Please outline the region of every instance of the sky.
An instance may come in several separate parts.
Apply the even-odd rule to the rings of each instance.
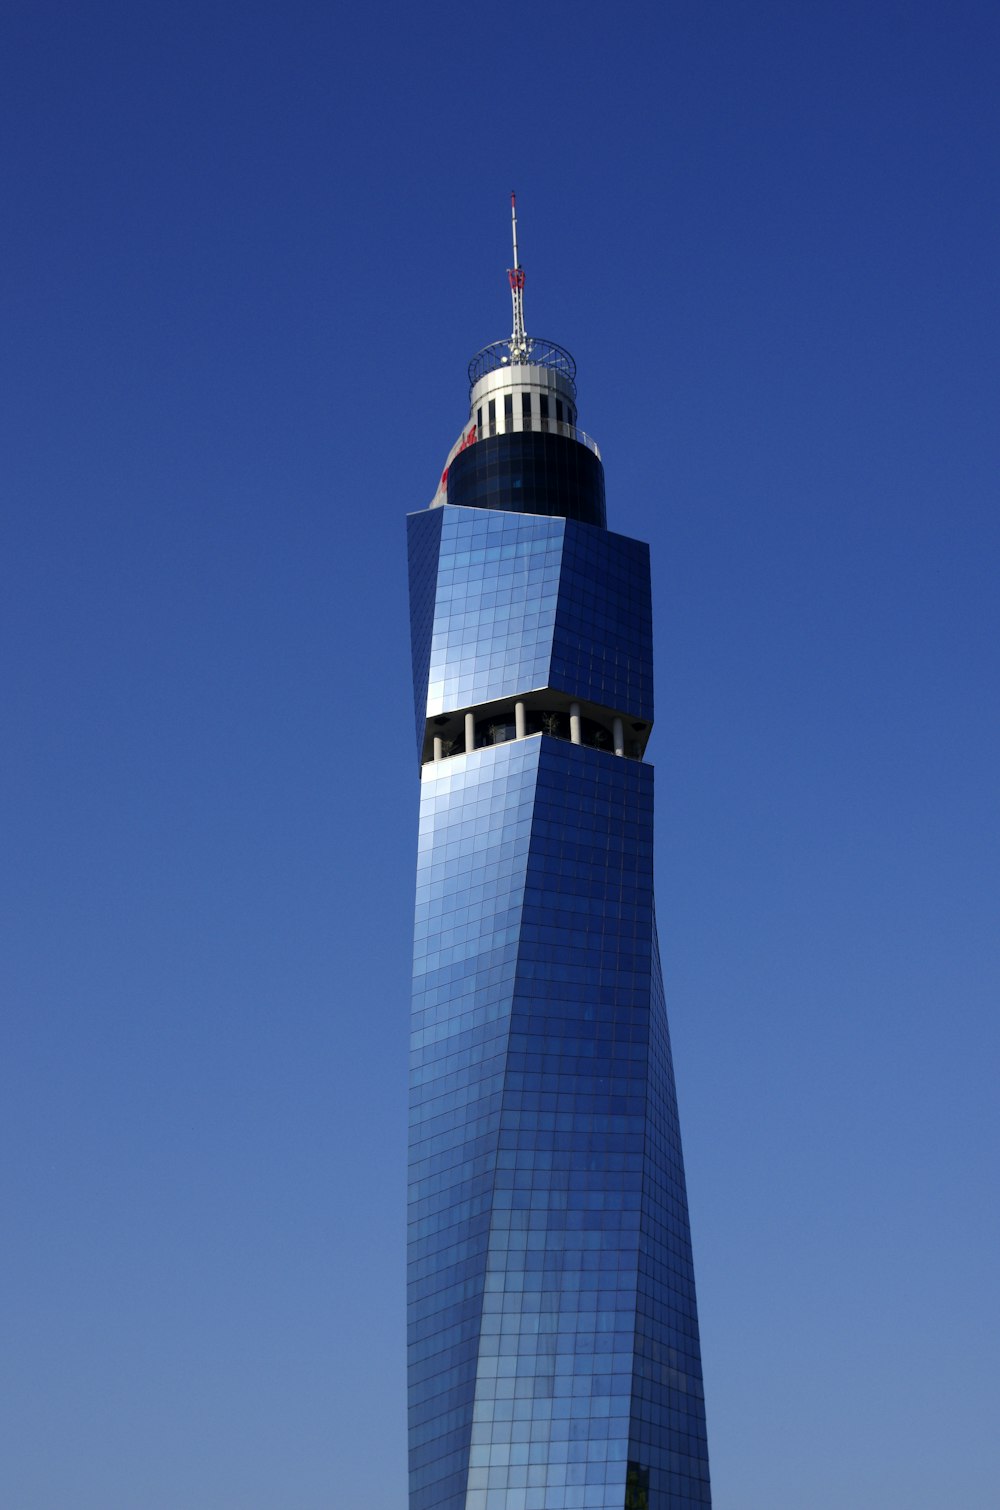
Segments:
[[[998,205],[1000,11],[984,0],[480,8],[174,0],[171,6],[7,0],[0,12],[0,676],[0,1204],[0,1505],[15,1510],[402,1510],[406,1503],[404,1356],[406,1046],[416,804],[403,517],[425,505],[467,413],[467,360],[509,330],[509,191],[517,189],[527,328],[575,353],[582,425],[602,446],[610,528],[651,542],[656,622],[657,903],[689,1180],[716,1510],[991,1510],[1000,1503],[996,1423],[1000,764]]]

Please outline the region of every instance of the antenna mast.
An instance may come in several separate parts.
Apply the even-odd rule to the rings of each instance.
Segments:
[[[513,191],[511,197],[512,238],[513,242],[513,268],[507,271],[511,290],[513,310],[513,329],[509,346],[511,364],[518,364],[527,362],[530,351],[530,346],[525,333],[523,309],[523,293],[525,281],[525,274],[518,261],[516,207],[516,197]]]

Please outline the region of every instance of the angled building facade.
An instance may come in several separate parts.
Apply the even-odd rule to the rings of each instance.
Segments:
[[[470,365],[471,411],[431,505],[408,520],[414,689],[421,785],[412,1014],[408,1321],[410,1510],[689,1510],[710,1505],[704,1402],[685,1184],[653,900],[653,770],[644,757],[653,717],[649,548],[606,528],[603,466],[595,444],[578,428],[574,363],[562,347],[526,337],[515,225],[512,337],[483,350]]]

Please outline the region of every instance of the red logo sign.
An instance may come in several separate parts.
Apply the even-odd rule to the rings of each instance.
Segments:
[[[463,433],[459,445],[457,446],[455,454],[462,451],[476,442],[478,437],[476,424],[472,424],[467,433]],[[446,467],[441,476],[440,488],[446,490],[449,467]]]

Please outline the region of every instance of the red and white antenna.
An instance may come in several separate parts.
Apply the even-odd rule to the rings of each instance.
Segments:
[[[523,307],[523,293],[525,281],[525,274],[519,263],[517,242],[516,198],[513,191],[511,197],[512,238],[513,242],[513,268],[507,271],[511,290],[513,309],[513,328],[510,343],[510,359],[513,364],[527,362],[530,350],[530,346],[525,333]]]

